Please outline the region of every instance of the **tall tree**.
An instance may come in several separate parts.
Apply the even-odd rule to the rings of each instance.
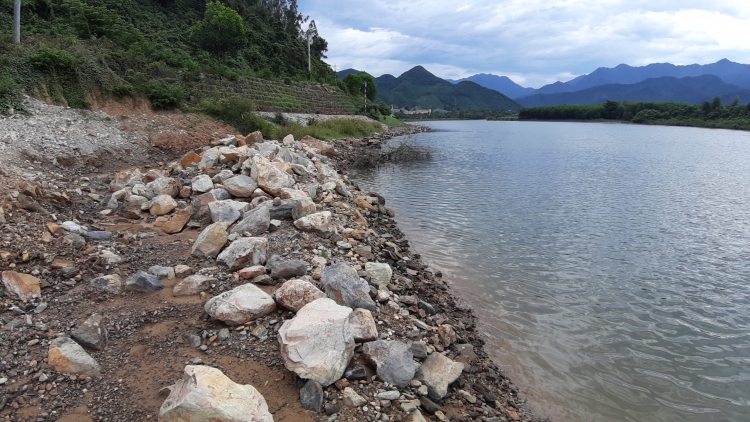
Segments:
[[[20,18],[21,0],[15,0],[14,5],[14,18],[13,23],[14,43],[20,43]]]

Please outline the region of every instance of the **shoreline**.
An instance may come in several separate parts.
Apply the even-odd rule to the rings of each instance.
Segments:
[[[89,166],[85,155],[69,168],[54,164],[68,152],[61,150],[45,155],[45,150],[8,144],[29,159],[27,168],[8,166],[2,173],[2,217],[5,233],[0,250],[2,270],[39,283],[35,294],[22,301],[9,275],[0,290],[0,344],[0,420],[83,422],[105,420],[132,421],[155,420],[169,392],[163,389],[180,380],[187,366],[216,367],[233,382],[253,385],[264,398],[275,421],[389,421],[452,420],[469,421],[538,420],[528,412],[516,389],[486,354],[473,311],[459,300],[438,273],[426,267],[392,219],[382,196],[358,191],[348,179],[346,165],[360,151],[425,127],[403,126],[362,139],[252,144],[243,150],[244,137],[210,136],[214,148],[201,148],[172,162],[164,151],[140,150],[123,162],[116,155],[137,142],[104,118],[93,139],[80,122],[67,123],[66,131],[57,128],[57,109],[50,105],[51,119],[35,116],[17,118],[13,140],[20,134],[36,140],[40,120],[56,134],[67,133],[69,145],[102,143],[87,156],[95,157],[105,150],[112,156],[97,168]],[[412,380],[401,387],[383,382],[382,367],[369,361],[365,346],[375,339],[357,340],[349,367],[355,372],[322,389],[318,412],[307,410],[300,401],[300,391],[308,384],[288,368],[289,362],[280,349],[283,328],[297,316],[279,297],[281,287],[297,279],[323,290],[322,271],[337,263],[345,263],[367,281],[374,306],[372,322],[378,338],[405,345],[416,360],[423,363],[440,353],[451,368],[464,367],[441,397],[433,395],[431,381]],[[216,215],[208,205],[228,201],[246,208],[268,208],[273,217],[270,226],[254,235],[268,243],[260,268],[228,263],[227,258],[192,256],[204,244],[198,235],[234,213],[226,207]],[[239,161],[260,156],[257,149],[271,152],[277,167],[294,180],[294,185],[273,198],[256,190],[251,196],[220,200],[194,183],[214,179],[214,189],[223,189],[228,175],[244,174]],[[273,297],[275,310],[237,324],[207,308],[210,299],[249,284]],[[61,339],[73,338],[79,344],[85,330],[100,343],[75,346],[98,364],[97,374],[62,366],[53,351]],[[311,213],[331,212],[330,227],[300,230],[292,215],[300,202]],[[152,199],[146,208],[136,194],[139,184],[168,192],[159,196],[171,210],[162,212]],[[365,262],[387,264],[393,273],[386,281]],[[102,318],[98,324],[108,335],[90,331],[94,313]],[[227,252],[241,236],[230,237],[229,242],[213,246]],[[197,282],[185,296],[177,295],[188,279]],[[292,165],[286,151],[307,156],[299,159]],[[326,145],[333,146],[338,154],[329,158]],[[154,277],[134,277],[139,270]],[[212,151],[221,151],[215,159],[208,158]],[[313,187],[317,195],[304,196]]]

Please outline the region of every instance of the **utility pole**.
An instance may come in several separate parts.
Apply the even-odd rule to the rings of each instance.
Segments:
[[[13,35],[14,36],[13,41],[14,43],[19,44],[20,42],[20,18],[21,0],[15,0],[14,5]]]
[[[365,96],[364,100],[365,112],[367,111],[367,92],[368,82],[366,81],[364,81],[364,92]]]
[[[306,32],[307,45],[308,55],[308,70],[311,76],[312,76],[311,67],[311,54],[310,50],[311,46],[311,40],[310,38],[311,32],[309,28]]]

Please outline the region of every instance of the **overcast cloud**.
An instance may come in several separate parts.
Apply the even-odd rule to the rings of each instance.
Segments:
[[[676,64],[711,63],[723,58],[742,63],[750,63],[750,0],[697,1],[693,0],[450,0],[382,0],[378,1],[300,0],[301,11],[315,20],[320,33],[329,43],[328,62],[339,70],[353,68],[367,71],[376,76],[387,73],[397,76],[419,63],[442,78],[459,78],[478,73],[505,75],[524,86],[536,87],[559,80],[565,81],[600,67],[612,67],[622,63],[637,66],[657,62],[668,62]]]

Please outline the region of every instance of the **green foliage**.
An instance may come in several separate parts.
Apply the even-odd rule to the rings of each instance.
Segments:
[[[718,96],[713,102],[706,101],[699,105],[683,103],[661,102],[625,102],[619,103],[610,100],[603,104],[591,105],[567,105],[523,108],[519,114],[520,119],[553,120],[621,120],[644,124],[658,124],[688,126],[713,127],[740,129],[750,129],[750,107],[726,106],[721,106],[721,100]]]
[[[353,95],[365,95],[370,101],[374,101],[378,92],[375,78],[365,72],[361,72],[357,74],[349,74],[344,77],[342,81],[348,92]]]
[[[182,87],[178,85],[168,83],[161,80],[151,80],[145,84],[137,87],[138,91],[150,100],[153,110],[169,110],[179,108],[185,99],[186,95]]]
[[[241,133],[246,134],[259,130],[268,135],[272,130],[272,126],[261,118],[254,114],[255,109],[255,105],[251,102],[242,97],[237,96],[213,101],[203,101],[194,108],[209,115],[234,127]]]
[[[362,137],[367,136],[375,132],[382,132],[382,126],[377,122],[354,119],[334,119],[332,120],[311,122],[308,126],[304,126],[293,124],[276,127],[269,133],[272,138],[277,139],[281,139],[288,134],[292,134],[295,139],[300,139],[305,136],[311,136],[320,139],[331,139],[351,137]]]
[[[60,50],[52,47],[42,47],[37,50],[37,52],[29,56],[29,61],[38,67],[49,70],[74,71],[79,61],[75,56],[64,50]]]
[[[236,51],[244,45],[246,41],[243,18],[234,10],[225,6],[218,1],[207,3],[203,20],[190,29],[190,36],[192,40],[204,50],[214,53],[225,53],[231,51]]]
[[[385,115],[383,119],[383,123],[390,127],[396,127],[403,126],[406,124],[405,123],[394,117],[389,115]]]

